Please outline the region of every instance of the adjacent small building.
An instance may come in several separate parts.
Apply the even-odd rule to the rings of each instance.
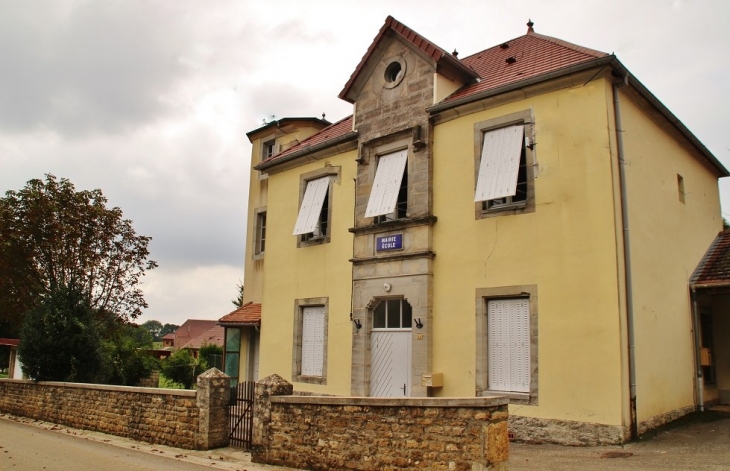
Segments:
[[[716,393],[701,384],[707,361],[721,369],[721,358],[702,360],[702,324],[693,313],[689,278],[722,226],[717,180],[730,174],[711,152],[613,55],[537,33],[530,21],[527,33],[461,59],[389,16],[338,96],[353,105],[353,114],[333,123],[317,118],[283,118],[248,132],[252,147],[245,275],[245,305],[219,321],[226,328],[225,371],[237,381],[277,373],[295,384],[297,390],[329,395],[407,397],[462,397],[509,396],[511,430],[517,439],[577,444],[620,442],[713,401],[729,401],[718,372]],[[727,341],[724,298],[697,297],[697,305],[713,307],[714,346]]]

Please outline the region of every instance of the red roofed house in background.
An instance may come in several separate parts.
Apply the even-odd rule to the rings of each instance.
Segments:
[[[719,344],[728,345],[730,306],[697,290],[699,316],[693,316],[688,277],[722,226],[717,179],[730,175],[725,167],[615,56],[538,33],[530,21],[525,34],[464,57],[448,51],[389,16],[358,63],[359,52],[350,58],[354,70],[338,96],[353,105],[352,115],[331,123],[319,118],[286,118],[269,122],[247,134],[252,146],[245,275],[245,305],[220,320],[226,328],[225,369],[236,381],[279,373],[300,391],[341,396],[433,397],[509,396],[511,431],[517,439],[572,444],[619,443],[704,405],[730,401],[730,351]],[[706,360],[709,321],[701,314],[711,307],[716,351]]]

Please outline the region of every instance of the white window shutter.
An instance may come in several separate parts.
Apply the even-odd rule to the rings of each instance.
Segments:
[[[365,214],[365,217],[373,217],[392,213],[395,209],[400,188],[407,162],[407,148],[390,154],[384,155],[379,158],[378,165]]]
[[[485,201],[515,195],[524,135],[524,126],[520,124],[493,130],[485,133],[475,195],[475,202]]]
[[[293,235],[299,235],[314,232],[318,222],[323,205],[329,186],[330,177],[324,177],[319,179],[308,181],[293,233]]]
[[[516,299],[505,299],[489,300],[487,312],[488,322],[488,386],[489,390],[524,392],[530,392],[530,343],[529,320],[529,299],[523,298]]]
[[[302,314],[302,337],[301,374],[305,376],[323,376],[324,350],[325,306],[314,306],[312,307],[304,307]]]
[[[511,383],[510,390],[520,392],[530,392],[530,343],[529,320],[529,302],[526,298],[510,300],[510,369],[511,373],[510,378]]]

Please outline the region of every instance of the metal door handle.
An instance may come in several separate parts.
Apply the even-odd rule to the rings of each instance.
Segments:
[[[402,389],[404,393],[404,396],[406,396],[406,384],[404,383],[403,387],[399,389]]]

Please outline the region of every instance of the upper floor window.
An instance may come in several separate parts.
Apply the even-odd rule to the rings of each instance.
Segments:
[[[474,201],[477,205],[477,217],[486,217],[493,213],[534,211],[534,175],[533,126],[530,120],[530,113],[526,111],[475,124],[476,138],[475,146],[476,168],[476,185]]]
[[[293,234],[301,237],[301,241],[306,241],[324,238],[328,233],[329,226],[328,222],[329,208],[329,200],[328,195],[330,183],[330,176],[323,177],[308,181],[304,195],[302,199],[298,215]]]
[[[262,160],[266,160],[267,158],[271,157],[275,154],[276,144],[275,140],[269,140],[271,141],[264,142],[263,146],[262,155]]]
[[[370,196],[364,217],[375,217],[375,223],[407,217],[407,201],[408,189],[407,160],[408,152],[406,148],[395,152],[380,156]]]
[[[266,220],[267,214],[265,210],[256,212],[255,231],[254,255],[263,255],[265,250],[266,234]]]

